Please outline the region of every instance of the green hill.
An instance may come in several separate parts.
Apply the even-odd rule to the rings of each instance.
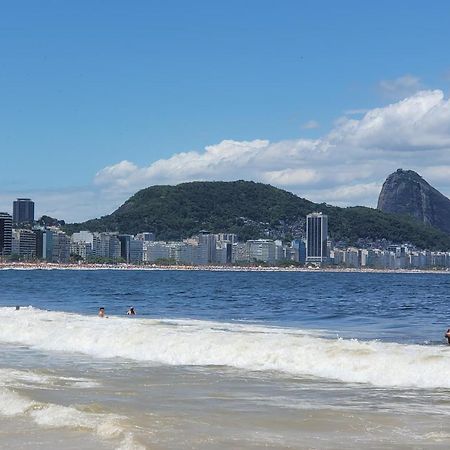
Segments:
[[[329,224],[330,236],[336,240],[345,240],[350,245],[361,239],[377,240],[382,239],[398,243],[409,242],[421,248],[444,250],[450,249],[450,235],[423,224],[410,217],[386,213],[371,208],[361,207],[340,208],[324,204],[317,204],[275,187],[259,183],[244,181],[233,182],[197,182],[185,183],[174,186],[153,186],[139,191],[110,215],[82,223],[66,225],[66,230],[70,233],[84,229],[95,231],[117,231],[121,233],[134,234],[144,231],[154,231],[160,240],[174,240],[189,237],[204,229],[214,232],[223,232],[236,233],[242,240],[265,237],[288,239],[300,236],[304,233],[305,215],[314,211],[320,211],[329,215]]]

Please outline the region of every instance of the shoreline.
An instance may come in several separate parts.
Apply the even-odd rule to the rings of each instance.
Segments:
[[[6,263],[0,263],[0,270],[80,270],[93,271],[97,270],[144,271],[168,271],[172,270],[187,271],[208,271],[219,272],[223,271],[232,272],[296,272],[315,273],[319,272],[340,273],[392,273],[399,274],[403,273],[408,274],[450,274],[450,270],[440,269],[385,269],[363,268],[310,268],[302,267],[252,266],[248,267],[212,265],[204,266],[176,265],[172,266],[158,265],[154,264],[150,265],[114,264],[92,264],[88,263],[80,264],[36,263],[27,263],[21,262],[13,263],[10,262]]]

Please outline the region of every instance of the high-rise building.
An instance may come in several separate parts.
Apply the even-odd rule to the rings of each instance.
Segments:
[[[200,265],[212,263],[215,261],[216,241],[216,235],[211,234],[207,231],[203,230],[199,232],[198,239],[198,250],[197,248],[198,255],[198,259],[197,264],[201,264]]]
[[[328,239],[328,216],[320,213],[314,213],[307,215],[306,220],[306,263],[317,263],[322,264],[328,261],[327,241]]]
[[[34,223],[34,203],[31,199],[27,198],[19,198],[13,202],[13,222],[15,225],[25,223]]]
[[[27,259],[31,259],[36,257],[36,235],[34,231],[26,229],[13,229],[12,253],[21,257],[25,257]]]
[[[117,261],[121,258],[121,243],[116,233],[101,232],[103,233],[93,233],[93,256],[99,258],[103,258],[112,260]]]
[[[70,237],[65,233],[57,229],[51,230],[52,236],[52,244],[53,244],[51,261],[58,263],[65,263],[69,262],[70,258]]]
[[[12,218],[10,214],[2,212],[0,212],[0,256],[11,255],[12,245]]]
[[[120,242],[121,248],[121,257],[126,263],[130,263],[130,258],[131,242],[133,238],[133,236],[128,234],[122,234],[117,236]]]

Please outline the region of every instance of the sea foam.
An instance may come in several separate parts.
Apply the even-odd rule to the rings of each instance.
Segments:
[[[443,346],[428,346],[341,339],[326,339],[303,330],[194,320],[161,320],[121,317],[100,318],[69,313],[45,311],[28,307],[17,312],[11,308],[0,308],[0,343],[17,343],[41,350],[80,353],[96,358],[107,358],[118,357],[159,364],[172,365],[227,366],[254,371],[264,370],[284,373],[296,376],[319,377],[346,382],[367,383],[382,387],[450,388],[450,350]]]
[[[76,407],[36,401],[16,391],[17,386],[29,388],[35,386],[47,387],[57,383],[58,376],[49,376],[30,371],[22,371],[13,369],[1,368],[0,373],[0,416],[11,417],[23,417],[31,420],[40,427],[53,429],[58,428],[64,428],[76,430],[83,430],[94,434],[103,439],[117,441],[116,449],[127,450],[143,450],[143,446],[135,442],[132,435],[122,424],[127,418],[109,413],[94,413],[81,410]],[[76,379],[61,377],[60,383],[65,383],[69,380],[75,384]]]

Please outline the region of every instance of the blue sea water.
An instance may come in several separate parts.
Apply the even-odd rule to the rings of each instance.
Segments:
[[[188,271],[85,270],[2,270],[0,274],[0,306],[31,305],[35,308],[92,315],[103,305],[109,315],[122,315],[133,305],[140,316],[152,318],[185,318],[206,320],[247,322],[279,326],[310,328],[327,330],[331,337],[339,336],[407,343],[443,343],[443,333],[450,325],[450,274],[408,273],[266,272]]]
[[[450,273],[261,272],[153,270],[0,270],[0,448],[34,449],[110,449],[131,450],[154,449],[293,449],[426,448],[447,449],[450,444],[448,421],[450,414],[450,348],[442,335],[450,325]],[[108,319],[97,317],[98,307],[105,307]],[[136,307],[137,317],[125,316],[130,305]]]

